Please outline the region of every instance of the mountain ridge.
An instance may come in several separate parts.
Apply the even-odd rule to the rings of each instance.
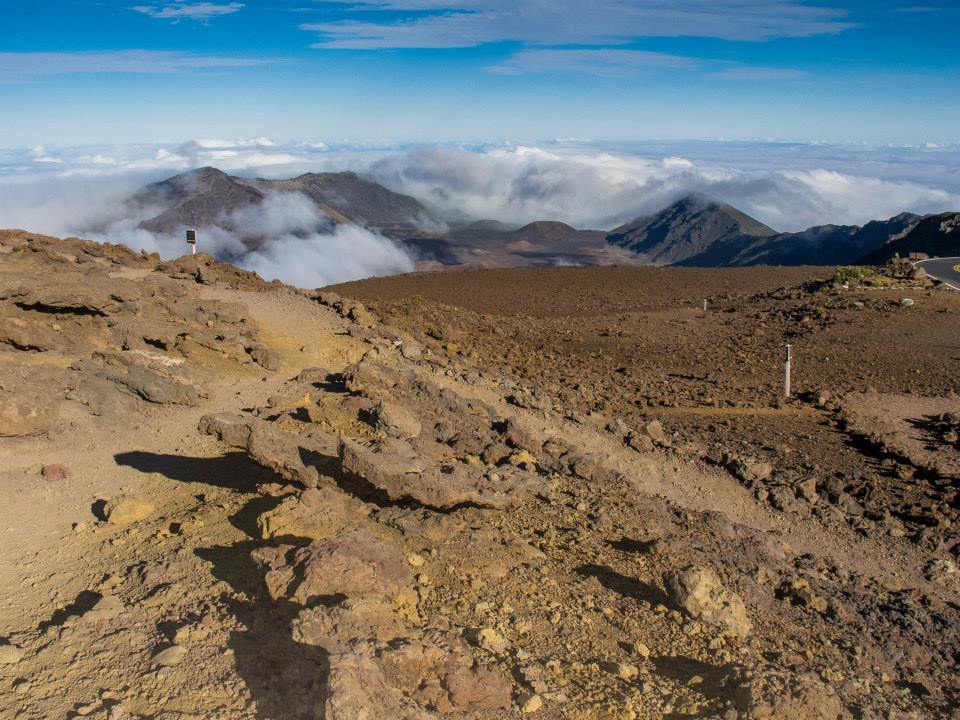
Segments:
[[[650,264],[707,267],[729,267],[764,264],[769,265],[845,264],[884,261],[896,253],[925,252],[937,245],[938,224],[924,225],[925,240],[918,235],[906,240],[925,218],[906,212],[885,220],[874,220],[861,226],[824,224],[796,232],[779,232],[733,206],[696,192],[684,196],[657,212],[640,216],[609,231],[580,229],[554,219],[541,219],[518,226],[491,219],[473,219],[461,213],[457,222],[446,223],[442,214],[417,198],[397,192],[355,172],[305,173],[290,179],[245,178],[231,175],[213,167],[202,167],[148,185],[126,201],[129,207],[156,213],[140,222],[141,229],[156,233],[173,234],[187,228],[202,228],[218,225],[243,236],[244,228],[231,228],[231,214],[238,210],[263,204],[271,193],[301,193],[331,225],[357,224],[403,244],[425,270],[439,266],[517,267],[561,264],[568,265]],[[245,236],[247,247],[257,247],[265,239]]]
[[[909,231],[881,246],[860,259],[866,264],[881,264],[897,256],[907,258],[913,253],[921,253],[934,257],[953,257],[960,256],[960,213],[950,212],[924,217]]]

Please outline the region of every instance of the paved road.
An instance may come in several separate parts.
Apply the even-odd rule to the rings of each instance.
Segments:
[[[960,257],[955,257],[951,258],[933,258],[917,262],[916,265],[922,267],[930,277],[941,281],[956,290],[960,290]]]

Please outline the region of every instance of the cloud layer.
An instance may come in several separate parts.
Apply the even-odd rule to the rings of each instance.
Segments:
[[[535,49],[520,51],[501,64],[486,68],[491,72],[498,74],[517,74],[562,71],[577,72],[601,76],[617,77],[655,69],[694,69],[701,64],[696,59],[662,53],[620,49],[601,48],[597,49]]]
[[[303,24],[303,29],[320,34],[316,47],[342,49],[404,48],[458,48],[505,41],[513,41],[544,45],[582,44],[591,45],[617,45],[639,37],[688,36],[754,41],[842,32],[852,26],[841,9],[806,4],[795,0],[729,0],[720,4],[712,0],[598,0],[588,3],[578,0],[556,0],[546,3],[539,0],[358,0],[349,4],[358,19]],[[383,20],[369,21],[370,8],[394,11]],[[321,0],[321,4],[344,6],[339,0]]]
[[[342,144],[309,140],[283,144],[261,137],[240,140],[206,138],[176,145],[0,148],[0,227],[16,227],[59,236],[75,234],[175,256],[187,251],[181,235],[153,235],[136,227],[161,208],[132,212],[123,201],[148,183],[196,167],[210,165],[244,176],[282,178],[312,171],[355,170],[394,190],[419,198],[445,219],[484,218],[518,225],[541,219],[560,220],[582,228],[608,229],[640,215],[657,211],[687,193],[699,192],[734,205],[778,230],[794,231],[821,224],[858,224],[908,211],[923,213],[960,209],[960,147],[891,148],[766,142],[721,142],[598,144],[573,139],[532,146],[437,147],[391,148],[376,144]],[[200,228],[202,249],[273,278],[311,287],[349,279],[412,270],[412,258],[393,242],[359,226],[332,226],[303,194],[272,194],[262,206],[240,210],[210,228]],[[244,228],[243,238],[223,228]]]
[[[480,153],[457,149],[427,148],[388,156],[371,165],[369,172],[390,188],[422,198],[448,211],[463,211],[473,216],[522,224],[543,218],[561,220],[579,227],[607,229],[640,215],[655,212],[687,193],[698,192],[732,204],[777,229],[791,232],[826,223],[860,224],[909,210],[921,213],[960,209],[960,194],[903,179],[882,179],[821,167],[740,167],[676,156],[646,157],[623,153],[602,152],[588,146],[548,148],[524,147],[502,148]],[[752,151],[762,155],[762,147]]]

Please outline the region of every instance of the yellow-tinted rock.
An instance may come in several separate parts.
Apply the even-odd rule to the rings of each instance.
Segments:
[[[104,508],[104,516],[109,523],[122,525],[132,523],[144,519],[150,515],[154,509],[153,505],[141,498],[133,496],[117,496],[109,501]]]

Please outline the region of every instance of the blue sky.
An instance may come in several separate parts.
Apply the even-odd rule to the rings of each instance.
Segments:
[[[905,144],[951,144],[960,140],[960,75],[954,37],[960,12],[956,2],[745,0],[375,0],[339,3],[316,0],[173,2],[159,0],[5,0],[0,13],[0,145],[15,146],[182,141],[199,137],[315,138],[329,141],[541,141],[558,137],[616,140],[719,138],[767,138]]]

